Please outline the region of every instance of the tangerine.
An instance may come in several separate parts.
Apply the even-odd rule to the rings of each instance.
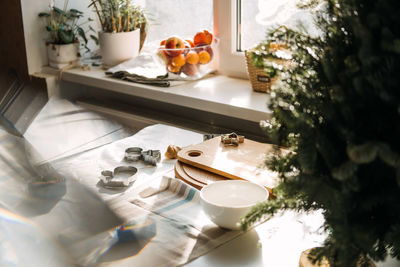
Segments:
[[[179,72],[181,69],[181,67],[178,67],[171,64],[168,64],[167,66],[167,70],[170,72],[175,73],[179,73]]]
[[[193,51],[189,51],[186,56],[186,62],[189,64],[197,64],[199,61],[199,54],[197,52]]]
[[[172,65],[176,67],[181,67],[186,64],[186,59],[184,55],[182,54],[179,55],[174,57],[173,56],[171,63],[172,61]]]
[[[210,54],[206,51],[204,50],[200,52],[199,55],[199,63],[202,64],[206,64],[210,62],[211,58]]]

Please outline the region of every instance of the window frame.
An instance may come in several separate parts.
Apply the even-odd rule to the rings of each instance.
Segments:
[[[240,19],[238,12],[238,4],[240,4],[240,0],[213,0],[213,16],[214,34],[220,38],[217,61],[216,62],[218,70],[221,74],[233,77],[248,79],[244,52],[239,52],[236,50],[237,46],[238,31],[238,19]]]

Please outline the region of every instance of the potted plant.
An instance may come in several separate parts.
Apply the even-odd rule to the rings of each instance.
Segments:
[[[131,4],[131,0],[91,0],[89,7],[93,7],[98,17],[102,30],[99,34],[99,40],[101,52],[103,59],[103,63],[106,67],[113,66],[138,55],[140,49],[145,39],[147,23],[143,10],[139,7]]]
[[[270,91],[272,83],[273,85],[279,77],[279,71],[288,66],[291,58],[289,47],[289,31],[286,26],[282,25],[272,32],[269,39],[261,42],[257,46],[245,51],[247,71],[253,90],[259,92],[266,92]],[[274,38],[278,34],[275,34],[282,30],[286,33],[283,40]]]
[[[400,82],[400,56],[398,43],[400,33],[398,29],[400,6],[392,0],[373,1],[351,0],[326,0],[326,12],[318,17],[318,24],[323,32],[321,38],[314,38],[298,33],[291,48],[294,65],[291,69],[284,71],[284,77],[279,85],[272,87],[270,108],[273,112],[272,119],[262,124],[274,143],[288,147],[291,152],[282,156],[278,151],[266,161],[267,166],[279,173],[282,182],[274,189],[275,199],[256,206],[242,221],[242,227],[246,228],[266,214],[274,214],[280,210],[290,209],[306,211],[322,210],[325,220],[323,227],[328,235],[322,247],[312,249],[310,256],[315,263],[327,258],[331,266],[371,266],[370,258],[376,261],[383,260],[389,255],[400,260],[400,132],[399,92]]]
[[[79,42],[78,37],[82,40],[81,45],[88,50],[90,49],[87,46],[88,40],[82,26],[84,24],[77,24],[78,20],[83,16],[83,12],[76,9],[71,9],[67,10],[68,0],[65,0],[63,10],[51,4],[49,12],[43,12],[39,13],[39,17],[46,19],[46,29],[50,34],[50,40],[46,42],[49,65],[51,66],[60,69],[73,63],[78,61],[80,56],[79,49]],[[91,21],[90,17],[88,21]]]

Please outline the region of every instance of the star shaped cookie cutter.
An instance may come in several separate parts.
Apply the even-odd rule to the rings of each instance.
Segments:
[[[119,166],[114,169],[114,171],[105,170],[101,172],[100,181],[103,186],[103,187],[111,189],[117,189],[127,187],[131,185],[132,183],[136,181],[138,169],[132,166]]]
[[[147,150],[142,152],[142,159],[146,162],[152,165],[157,165],[157,161],[158,163],[161,159],[161,152],[158,150]]]
[[[238,146],[239,144],[244,142],[244,136],[238,135],[235,133],[229,133],[231,134],[227,134],[221,135],[221,141],[225,146],[229,145],[234,146]]]

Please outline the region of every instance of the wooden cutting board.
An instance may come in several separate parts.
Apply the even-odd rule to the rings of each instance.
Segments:
[[[224,180],[227,180],[228,178],[221,176],[217,174],[200,169],[191,165],[190,165],[180,162],[185,173],[186,174],[190,177],[198,181],[207,185],[213,182]]]
[[[198,189],[200,189],[204,186],[216,181],[226,180],[227,178],[221,176],[214,173],[209,172],[186,164],[179,161],[177,161],[175,165],[175,175],[182,180],[194,187]]]
[[[196,188],[197,189],[201,190],[203,186],[207,185],[206,184],[198,181],[199,180],[194,179],[186,174],[183,169],[182,164],[185,164],[178,161],[177,161],[174,168],[175,174],[175,176],[183,181],[188,184]]]
[[[177,161],[175,165],[175,176],[180,179],[194,187],[200,190],[206,185],[210,184],[210,183],[223,180],[227,180],[228,178],[197,168],[179,161]],[[270,194],[269,198],[274,198],[271,188],[266,187]]]
[[[230,179],[239,179],[248,180],[265,186],[270,188],[276,186],[278,182],[277,174],[264,168],[264,163],[267,153],[273,152],[273,147],[271,144],[261,143],[247,139],[237,147],[233,146],[224,146],[221,142],[221,138],[217,137],[198,144],[186,147],[178,152],[178,160],[189,165],[199,168],[206,171],[211,172]]]

